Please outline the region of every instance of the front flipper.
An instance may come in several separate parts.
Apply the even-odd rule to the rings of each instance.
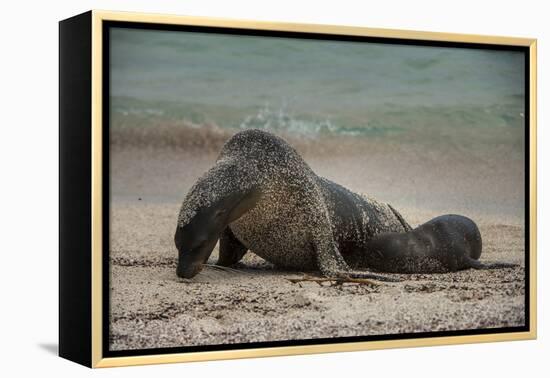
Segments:
[[[381,281],[396,282],[401,281],[390,277],[374,274],[368,272],[352,270],[346,262],[340,252],[337,244],[334,238],[333,226],[325,200],[323,193],[317,185],[313,184],[306,192],[309,199],[308,218],[307,223],[309,227],[311,245],[313,249],[318,269],[323,276],[328,278],[349,279],[372,279]]]
[[[400,282],[401,280],[385,276],[362,271],[352,270],[348,265],[338,250],[337,246],[332,237],[332,232],[324,235],[319,235],[314,242],[314,247],[318,267],[322,275],[328,278],[351,279],[371,279],[389,282]]]
[[[222,266],[230,266],[239,262],[248,250],[235,236],[231,230],[229,226],[225,228],[220,237],[219,252],[219,256],[218,260],[216,264]]]

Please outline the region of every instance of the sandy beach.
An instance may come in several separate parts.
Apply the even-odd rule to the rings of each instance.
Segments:
[[[110,246],[111,278],[110,349],[118,350],[302,339],[521,326],[525,323],[524,301],[525,287],[523,204],[523,163],[521,154],[513,154],[497,140],[488,148],[470,143],[445,145],[432,138],[430,142],[372,138],[296,139],[292,142],[315,172],[355,191],[366,193],[397,208],[413,227],[438,215],[456,212],[470,217],[479,225],[483,240],[482,261],[509,262],[519,264],[516,268],[424,275],[391,275],[403,281],[372,286],[348,283],[340,286],[320,285],[312,282],[292,283],[287,279],[300,276],[302,272],[282,271],[249,252],[238,266],[226,271],[208,267],[190,281],[176,278],[177,252],[172,241],[179,209],[186,192],[199,176],[214,163],[218,149],[231,132],[210,132],[201,139],[202,131],[184,127],[178,135],[163,139],[167,129],[160,128],[153,133],[131,139],[136,134],[113,133],[111,140],[111,228]],[[217,256],[217,246],[208,262],[215,263]],[[484,143],[482,129],[477,143]]]

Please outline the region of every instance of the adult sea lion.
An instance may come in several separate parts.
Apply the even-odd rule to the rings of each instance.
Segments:
[[[431,273],[452,272],[469,268],[484,269],[514,267],[516,264],[499,263],[485,264],[478,261],[482,250],[482,239],[477,225],[469,218],[459,215],[444,215],[433,219],[405,233],[384,233],[376,235],[366,244],[368,254],[356,255],[362,260],[358,263],[380,271],[399,273]]]
[[[296,151],[281,138],[264,131],[256,130],[246,130],[236,134],[225,143],[214,165],[191,188],[182,205],[175,234],[175,244],[179,253],[177,276],[190,279],[200,271],[219,239],[219,265],[227,266],[238,262],[248,250],[280,267],[302,270],[318,270],[325,277],[375,278],[384,280],[388,278],[363,271],[357,271],[353,262],[363,260],[357,256],[367,252],[367,243],[375,234],[391,232],[404,232],[411,229],[398,212],[388,205],[352,192],[337,184],[316,175]]]

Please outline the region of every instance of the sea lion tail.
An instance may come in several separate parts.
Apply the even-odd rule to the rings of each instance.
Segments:
[[[405,232],[408,232],[412,230],[412,228],[404,219],[400,213],[396,210],[389,204],[386,204],[398,219],[400,223],[401,223],[405,230]]]
[[[515,268],[520,266],[519,264],[511,263],[494,262],[492,263],[483,263],[477,260],[470,258],[468,258],[468,263],[471,268],[476,269],[487,269],[485,270],[492,269],[498,269]]]

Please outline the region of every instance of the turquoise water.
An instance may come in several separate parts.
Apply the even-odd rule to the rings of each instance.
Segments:
[[[150,120],[167,118],[192,122],[196,124],[213,123],[220,127],[241,128],[255,127],[309,135],[332,133],[351,135],[391,135],[435,127],[474,133],[481,127],[487,130],[517,129],[519,137],[524,126],[524,55],[518,52],[346,42],[342,42],[126,29],[116,28],[111,30],[111,105],[114,116],[131,116]]]

